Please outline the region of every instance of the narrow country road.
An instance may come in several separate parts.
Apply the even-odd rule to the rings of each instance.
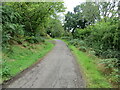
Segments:
[[[84,88],[85,86],[85,84],[77,64],[76,65],[76,61],[70,51],[67,46],[64,42],[60,40],[56,40],[56,44],[52,51],[39,63],[33,68],[27,72],[22,76],[11,83],[6,87],[11,88]]]

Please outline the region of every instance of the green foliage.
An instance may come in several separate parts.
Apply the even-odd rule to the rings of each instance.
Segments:
[[[69,32],[65,31],[64,36],[60,38],[63,39],[68,40],[72,40],[73,38],[72,34]]]
[[[71,40],[71,37],[65,36],[67,37],[63,36],[65,37],[61,37],[61,39],[70,40]]]
[[[85,76],[84,76],[87,80],[87,88],[111,88],[112,87],[110,83],[107,81],[105,76],[101,74],[101,73],[98,69],[97,67],[99,66],[96,64],[95,58],[93,58],[93,57],[88,55],[88,54],[78,50],[77,48],[71,45],[68,46],[72,49],[72,51],[75,55],[77,58],[78,65],[79,63],[80,65],[83,70]]]
[[[92,30],[91,31],[90,27],[83,29],[76,29],[75,33],[74,34],[74,38],[79,38],[83,40],[91,34]]]
[[[2,65],[2,70],[1,74],[2,78],[6,78],[5,77],[7,78],[11,76],[10,69],[6,64],[6,60],[4,59],[3,58]]]
[[[70,41],[69,40],[69,44],[76,46],[80,44],[78,44],[79,42],[79,40],[78,39],[74,39]]]
[[[105,73],[108,78],[109,81],[114,84],[118,85],[119,84],[119,80],[118,80],[120,76],[119,73],[119,68],[118,67],[120,63],[119,64],[118,59],[114,58],[109,58],[111,59],[102,59],[100,60],[100,64],[104,65],[105,70],[106,72]]]
[[[118,60],[115,58],[111,58],[113,59],[102,59],[100,63],[104,64],[105,66],[105,68],[111,68],[111,69],[115,67],[118,67]]]
[[[119,88],[119,83],[120,83],[119,79],[120,77],[119,73],[119,69],[115,69],[117,68],[113,69],[113,71],[108,77],[110,82],[114,84],[114,85],[118,85]]]
[[[65,33],[61,23],[59,19],[58,21],[58,18],[55,17],[55,19],[51,18],[49,18],[49,22],[46,30],[48,35],[49,35],[54,38],[57,37],[62,37],[64,34]]]
[[[120,43],[119,34],[120,36],[118,28],[117,23],[116,24],[108,22],[106,22],[102,21],[102,22],[97,23],[94,25],[88,27],[84,29],[77,29],[75,33],[75,37],[81,39],[85,41],[86,45],[92,48],[93,48],[96,53],[96,55],[106,58],[119,58],[119,54],[120,54],[118,51],[120,50],[119,45]]]
[[[25,43],[24,41],[24,46],[26,47],[23,47],[23,45],[12,45],[12,51],[14,52],[8,53],[4,53],[3,58],[4,56],[2,64],[2,71],[3,81],[6,80],[8,80],[12,75],[12,77],[19,73],[33,64],[38,60],[43,57],[46,53],[52,49],[54,45],[52,43],[48,42],[47,42],[40,44],[30,44],[27,42]]]
[[[8,78],[12,75],[13,76],[20,72],[22,70],[26,68],[32,64],[39,58],[45,55],[53,46],[52,44],[44,42],[48,34],[48,27],[50,32],[51,30],[52,36],[53,37],[59,37],[65,34],[64,33],[64,32],[61,21],[58,18],[57,21],[55,17],[59,17],[57,13],[64,12],[65,9],[64,6],[63,2],[20,2],[4,2],[2,5],[2,7],[0,7],[2,12],[2,24],[1,26],[0,24],[0,29],[2,27],[0,30],[1,33],[2,31],[2,50],[5,55],[8,55],[5,57],[3,57],[3,61],[5,58],[6,60],[3,64],[2,76],[6,78]],[[38,45],[43,44],[43,43],[45,44],[40,46]],[[30,46],[33,45],[35,46]],[[1,21],[1,17],[0,19]]]
[[[59,19],[55,20],[54,17],[58,17],[59,16],[55,13],[64,12],[64,6],[62,2],[40,2],[36,3],[32,2],[5,2],[2,7],[2,43],[3,49],[10,49],[10,47],[8,47],[16,42],[19,44],[22,44],[22,42],[27,41],[30,43],[35,43],[44,42],[44,37],[46,37],[48,33],[47,32],[49,26],[51,32],[53,37],[58,36],[58,37],[63,35],[64,33],[64,31],[61,23]]]
[[[95,55],[95,51],[94,50],[90,50],[87,52],[91,55]]]
[[[26,37],[26,41],[29,41],[27,42],[34,44],[32,43],[37,43],[44,42],[45,41],[43,37],[39,36],[33,36],[29,37]]]
[[[86,52],[87,50],[85,46],[80,46],[79,49],[81,51]]]
[[[95,4],[97,3],[90,2],[86,2],[81,4],[79,6],[78,4],[75,8],[74,6],[74,12],[73,13],[68,11],[68,12],[65,16],[65,21],[64,26],[65,30],[69,31],[73,31],[72,32],[74,38],[74,33],[76,32],[76,28],[81,28],[82,29],[87,28],[85,27],[91,24],[95,23],[95,22],[100,20],[100,14],[98,5]]]
[[[119,68],[120,62],[119,64],[120,56],[120,46],[119,48],[120,42],[120,32],[118,28],[118,19],[117,21],[114,17],[114,19],[108,19],[107,23],[106,21],[105,23],[104,20],[93,25],[91,25],[84,29],[76,29],[75,34],[74,32],[74,37],[77,38],[70,41],[69,42],[70,45],[74,45],[75,46],[81,51],[86,52],[86,51],[93,55],[99,56],[99,58],[103,58],[99,64],[102,64],[104,68],[101,68],[104,70],[102,70],[105,75],[108,75],[108,80],[112,83],[116,85],[118,85],[118,80],[117,80],[120,75],[115,71]]]
[[[69,45],[71,45],[75,46],[80,50],[84,52],[86,52],[87,48],[86,50],[86,43],[82,40],[76,39],[72,39],[69,41]]]
[[[104,67],[103,71],[106,70],[106,71],[102,73],[107,74],[107,71],[109,71],[109,76],[108,74],[109,79],[107,80],[112,79],[109,81],[113,83],[117,81],[118,82],[114,84],[117,85],[119,84],[117,79],[120,77],[120,75],[114,70],[118,70],[116,69],[119,68],[120,64],[120,32],[119,15],[120,17],[119,11],[120,1],[119,4],[117,0],[117,2],[112,1],[114,2],[86,2],[76,6],[74,9],[74,12],[68,12],[65,16],[65,20],[64,27],[66,31],[70,32],[73,36],[73,38],[69,39],[69,43],[70,45],[74,45],[76,47],[81,51],[86,52],[87,50],[87,53],[98,56],[98,58],[99,58],[103,59]]]
[[[24,25],[19,24],[19,18],[21,18],[18,12],[15,12],[15,11],[12,7],[5,5],[2,7],[2,45],[4,48],[8,48],[5,46],[8,46],[13,43],[13,39],[15,41],[19,41],[20,40],[20,36],[24,35],[24,31],[23,27]]]
[[[97,4],[93,2],[86,2],[84,3],[80,4],[82,5],[78,5],[74,8],[74,12],[80,15],[79,16],[79,17],[84,20],[89,21],[87,23],[91,24],[95,22],[96,19],[98,21],[100,19],[100,15],[99,8]]]
[[[72,34],[74,33],[76,28],[85,28],[86,26],[84,25],[88,22],[84,19],[84,20],[80,18],[82,17],[78,16],[80,15],[75,13],[69,12],[65,15],[65,18],[64,29],[69,32],[72,31]],[[73,36],[74,36],[75,35],[73,35]]]

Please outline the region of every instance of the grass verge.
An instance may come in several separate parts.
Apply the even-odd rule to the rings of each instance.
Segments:
[[[98,70],[97,65],[95,61],[92,56],[89,56],[88,54],[78,50],[75,46],[69,45],[69,47],[72,51],[75,56],[76,56],[77,60],[77,61],[82,68],[83,70],[83,72],[85,76],[87,83],[87,87],[90,88],[111,88],[112,86],[111,85],[106,79],[104,75],[102,75],[102,73]]]
[[[12,52],[7,54],[3,53],[3,58],[5,61],[3,68],[4,67],[3,69],[2,67],[2,73],[4,73],[4,77],[2,77],[2,82],[6,80],[10,79],[10,77],[12,77],[16,75],[25,69],[29,67],[41,58],[47,54],[45,53],[47,53],[52,49],[54,45],[53,44],[49,42],[47,42],[40,44],[36,44],[29,45],[27,46],[26,44],[24,48],[22,45],[13,45],[12,48]]]

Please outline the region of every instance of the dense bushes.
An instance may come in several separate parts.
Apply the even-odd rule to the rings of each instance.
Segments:
[[[109,81],[113,83],[117,84],[120,82],[117,80],[120,76],[119,75],[118,67],[119,69],[120,61],[120,30],[118,28],[118,22],[116,19],[115,21],[110,19],[109,20],[105,22],[103,21],[97,23],[93,25],[91,25],[84,29],[76,29],[76,32],[74,34],[74,39],[70,40],[69,43],[70,44],[75,46],[80,50],[84,52],[87,52],[93,55],[95,55],[102,59],[99,61],[98,61],[101,67],[102,66],[105,68],[102,68],[103,73],[109,77]]]
[[[24,32],[23,25],[19,24],[18,20],[19,22],[19,16],[20,18],[19,13],[15,12],[15,10],[13,8],[6,5],[5,4],[2,8],[2,44],[3,48],[4,48],[9,45],[13,43],[12,41],[14,40],[14,41],[19,39],[17,38],[21,38],[18,36],[23,35],[24,35]]]
[[[2,72],[0,73],[2,77],[10,77],[11,76],[9,67],[6,65],[6,60],[4,59],[2,63]]]
[[[77,29],[75,34],[76,36],[76,38],[83,40],[84,40],[84,41],[88,47],[90,47],[94,49],[96,53],[96,55],[97,55],[103,58],[116,58],[120,59],[119,54],[120,56],[120,51],[119,53],[120,49],[119,45],[120,43],[120,30],[119,32],[117,23],[111,24],[113,23],[107,22],[102,21],[102,22],[97,23],[94,25],[88,27],[84,29]]]
[[[54,17],[60,17],[54,14],[61,12],[64,12],[64,7],[63,3],[59,2],[44,3],[42,2],[34,3],[30,2],[17,2],[9,3],[5,2],[7,3],[3,3],[2,10],[2,43],[3,49],[4,49],[13,44],[16,42],[19,44],[21,44],[25,41],[28,41],[30,43],[35,43],[44,42],[44,39],[47,35],[52,33],[54,37],[56,36],[60,37],[62,34],[60,33],[65,33],[62,31],[64,31],[61,23],[59,19]],[[48,28],[52,29],[52,32],[48,33]],[[59,31],[58,29],[59,27]]]
[[[45,38],[47,38],[47,34],[48,35],[52,33],[54,37],[60,37],[64,32],[61,22],[57,17],[60,17],[55,13],[64,12],[64,6],[62,2],[36,2],[38,3],[30,2],[4,2],[0,8],[1,8],[0,12],[2,12],[2,18],[0,18],[0,19],[2,22],[0,26],[0,32],[2,32],[2,42],[1,41],[2,45],[2,51],[8,59],[5,59],[5,57],[3,57],[2,63],[0,66],[2,65],[3,66],[1,71],[1,75],[4,77],[8,77],[11,75],[9,69],[11,67],[7,67],[10,66],[5,63],[9,61],[9,52],[12,56],[13,57],[15,55],[12,55],[14,51],[12,48],[13,48],[13,45],[17,45],[26,48],[30,46],[31,44],[35,45],[37,43],[45,43]],[[52,32],[48,33],[48,28],[51,30],[52,28]],[[44,53],[45,50],[42,50],[44,51],[40,53]],[[18,52],[20,51],[16,51],[16,53]],[[47,46],[47,45],[48,44],[44,45]],[[36,55],[35,55],[36,57],[38,56]],[[48,48],[50,48],[49,46]],[[18,56],[20,56],[19,54]],[[23,53],[24,55],[24,52]]]
[[[108,76],[111,75],[116,77],[117,75],[120,76],[119,74],[114,71],[115,70],[119,68],[120,64],[120,25],[119,20],[120,20],[119,16],[120,2],[116,2],[112,1],[114,2],[97,2],[99,3],[93,2],[86,2],[76,6],[75,8],[74,6],[74,10],[73,12],[69,12],[65,15],[65,19],[64,26],[66,30],[67,31],[73,35],[73,39],[69,39],[69,44],[71,44],[75,46],[80,50],[86,52],[88,52],[99,57],[100,59],[104,59],[103,61],[105,65],[104,67],[108,70],[106,72],[110,70],[111,69],[106,68],[107,65],[108,67],[112,65],[112,71],[110,71]],[[82,41],[84,44],[79,43]],[[115,81],[117,79],[114,79],[114,83]]]

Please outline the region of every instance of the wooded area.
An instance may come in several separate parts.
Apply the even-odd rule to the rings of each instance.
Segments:
[[[59,20],[57,15],[55,14],[61,12],[65,11],[64,10],[64,7],[62,3],[47,3],[41,2],[35,3],[25,2],[17,3],[19,2],[14,2],[12,3],[3,3],[2,10],[2,19],[3,29],[4,31],[2,33],[3,42],[2,43],[3,47],[5,47],[11,44],[13,44],[13,41],[17,41],[19,44],[23,44],[21,43],[26,40],[27,41],[31,43],[36,43],[42,41],[44,37],[45,37],[50,34],[53,37],[58,36],[62,34],[63,30],[61,23]],[[56,30],[56,28],[59,28],[59,30]]]
[[[71,32],[72,35],[71,35],[65,39],[71,40],[69,43],[75,46],[80,50],[84,51],[85,52],[89,52],[94,55],[98,56],[102,60],[98,61],[100,63],[101,67],[104,66],[104,69],[101,71],[107,76],[108,74],[109,78],[109,81],[115,84],[119,84],[120,72],[119,74],[120,58],[120,18],[120,2],[101,2],[97,3],[93,2],[87,2],[77,6],[74,8],[74,12],[68,12],[65,17],[65,22],[64,27],[66,31]]]
[[[2,3],[2,35],[2,50],[3,54],[7,55],[9,53],[13,53],[12,48],[15,44],[24,46],[25,47],[27,46],[25,42],[30,45],[31,44],[35,44],[44,43],[46,39],[55,38],[60,38],[68,41],[70,45],[73,45],[81,51],[85,52],[89,52],[92,55],[94,55],[99,58],[99,64],[105,68],[100,71],[106,76],[107,76],[109,82],[113,84],[115,87],[119,85],[120,81],[119,82],[120,74],[119,70],[120,62],[120,10],[120,2],[116,1],[117,2],[86,2],[81,4],[74,7],[74,12],[72,12],[68,11],[65,15],[64,26],[60,19],[58,13],[65,12],[65,7],[63,2],[16,2]],[[9,69],[8,68],[5,64],[7,60],[3,57],[3,65],[2,63],[3,68],[2,73],[1,72],[2,77],[10,77]]]
[[[2,46],[2,55],[3,59],[2,66],[1,74],[3,79],[3,81],[13,76],[19,72],[25,69],[25,67],[27,67],[32,64],[30,64],[27,66],[25,62],[28,62],[27,60],[31,60],[32,61],[28,61],[32,63],[37,59],[38,59],[47,53],[51,48],[53,46],[47,42],[45,40],[51,37],[60,37],[63,35],[64,31],[63,27],[59,19],[59,17],[57,14],[57,13],[62,12],[66,11],[65,10],[63,3],[59,2],[53,3],[55,2],[36,2],[38,3],[30,2],[11,2],[9,3],[5,2],[7,3],[2,3]],[[17,66],[19,68],[13,68],[13,66]],[[14,61],[15,58],[15,62],[10,63],[12,62],[10,61]],[[41,44],[39,46],[39,48],[37,44]],[[22,65],[25,64],[26,66]],[[22,49],[23,51],[20,50]]]

